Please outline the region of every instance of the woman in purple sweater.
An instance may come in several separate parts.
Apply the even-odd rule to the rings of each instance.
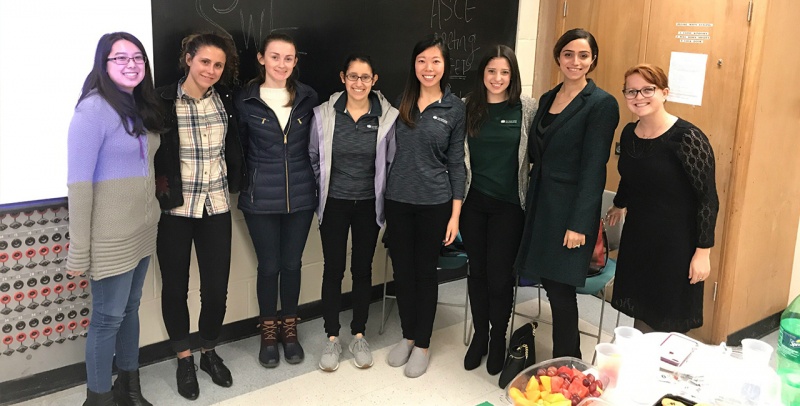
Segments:
[[[159,207],[155,195],[153,157],[159,145],[158,131],[162,121],[159,113],[147,56],[141,42],[129,33],[117,32],[103,35],[97,45],[93,67],[86,79],[69,128],[68,139],[68,188],[71,242],[67,260],[68,274],[75,276],[86,274],[90,278],[93,310],[86,345],[87,399],[84,405],[151,405],[142,396],[139,380],[139,323],[138,312],[143,284],[151,256],[155,252]],[[112,359],[120,372],[112,390]]]

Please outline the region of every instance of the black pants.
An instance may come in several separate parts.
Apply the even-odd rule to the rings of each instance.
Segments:
[[[416,205],[398,202],[386,199],[385,205],[387,228],[389,235],[389,248],[392,260],[398,307],[404,339],[415,340],[415,347],[429,348],[438,297],[437,269],[438,259],[448,222],[452,213],[452,202],[435,205]]]
[[[524,213],[519,204],[513,204],[495,199],[473,189],[463,205],[459,222],[462,239],[469,258],[470,272],[468,279],[468,287],[476,338],[481,340],[489,337],[490,329],[492,339],[504,340],[512,308],[514,279],[513,272],[513,265],[520,243],[524,222]]]
[[[296,315],[301,285],[301,275],[302,257],[313,217],[313,209],[287,214],[244,214],[245,218],[258,260],[257,293],[260,317],[277,317],[278,293],[280,289],[281,312],[285,316]]]
[[[189,335],[190,325],[187,301],[189,285],[189,274],[192,246],[194,242],[200,278],[201,308],[198,325],[201,346],[206,349],[214,348],[218,340],[226,309],[228,281],[230,272],[231,248],[231,216],[230,212],[209,216],[204,209],[203,218],[191,218],[162,214],[158,225],[157,254],[162,280],[161,300],[163,317],[173,351],[180,352],[190,349]]]
[[[344,200],[328,197],[326,204],[320,231],[324,260],[324,269],[321,298],[323,307],[324,328],[328,336],[338,336],[340,328],[339,317],[341,306],[342,282],[346,266],[348,234],[352,233],[352,249],[351,262],[353,319],[351,323],[351,334],[365,333],[369,310],[372,282],[372,263],[380,227],[376,221],[375,199],[367,200]]]
[[[551,306],[553,322],[553,332],[552,336],[553,344],[553,358],[569,356],[581,359],[580,339],[580,335],[578,327],[578,312],[576,287],[547,279],[541,277],[541,282],[546,291]]]

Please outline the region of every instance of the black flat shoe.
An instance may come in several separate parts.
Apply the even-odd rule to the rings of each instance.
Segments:
[[[232,386],[232,378],[230,370],[224,365],[223,361],[215,351],[214,349],[201,353],[200,365],[200,369],[208,373],[214,383],[225,388]]]
[[[196,374],[196,364],[195,366],[193,355],[187,357],[178,359],[177,364],[176,376],[178,393],[183,397],[190,400],[196,400],[199,396],[199,386]]]

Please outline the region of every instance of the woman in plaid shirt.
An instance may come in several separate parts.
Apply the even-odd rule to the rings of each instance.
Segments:
[[[195,247],[200,278],[201,309],[198,323],[201,348],[200,369],[208,373],[215,384],[225,387],[232,386],[231,373],[214,350],[225,315],[231,252],[231,201],[228,192],[237,192],[242,184],[242,168],[243,156],[230,92],[217,82],[237,76],[238,56],[232,39],[212,34],[194,34],[183,39],[180,61],[186,75],[176,83],[157,89],[167,114],[168,130],[161,135],[162,145],[156,157],[157,194],[162,210],[158,233],[157,251],[162,279],[162,313],[172,348],[177,353],[178,363],[176,375],[178,391],[185,398],[196,399],[200,393],[189,338],[190,323],[187,302],[192,243]]]

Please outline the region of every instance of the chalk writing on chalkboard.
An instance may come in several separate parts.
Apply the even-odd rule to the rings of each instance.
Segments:
[[[269,19],[268,26],[265,27],[265,19],[266,9],[262,8],[258,14],[258,22],[254,22],[254,14],[250,13],[246,16],[244,10],[239,9],[240,25],[242,36],[242,42],[247,50],[251,44],[255,47],[259,47],[262,39],[266,37],[265,32],[270,33],[277,30],[284,31],[290,31],[299,29],[299,27],[274,27],[274,18],[273,6],[274,0],[269,0]],[[199,16],[233,39],[235,37],[206,13],[202,6],[203,0],[196,0],[196,10]],[[219,15],[224,15],[234,11],[239,4],[239,0],[232,0],[231,4],[227,7],[218,7],[212,4],[212,10]],[[303,54],[303,52],[297,52]]]
[[[256,55],[261,41],[272,32],[286,32],[295,39],[300,56],[299,79],[316,90],[322,99],[342,89],[340,77],[341,63],[349,53],[369,54],[381,76],[376,88],[393,101],[401,93],[409,74],[408,57],[414,43],[427,34],[436,33],[445,38],[450,54],[450,68],[447,73],[453,93],[463,95],[471,89],[472,81],[478,76],[477,67],[482,52],[495,44],[514,46],[519,0],[335,0],[151,0],[156,85],[162,86],[180,79],[184,73],[174,62],[182,38],[191,33],[211,30],[232,37],[239,52],[239,83],[243,84],[258,76],[259,70]]]
[[[449,79],[454,80],[465,80],[474,63],[476,52],[481,48],[476,45],[478,41],[477,33],[460,33],[454,28],[457,24],[460,28],[469,27],[473,15],[477,13],[477,6],[472,6],[470,0],[432,0],[430,27],[439,30],[444,30],[437,33],[444,38],[451,55],[451,59]]]

